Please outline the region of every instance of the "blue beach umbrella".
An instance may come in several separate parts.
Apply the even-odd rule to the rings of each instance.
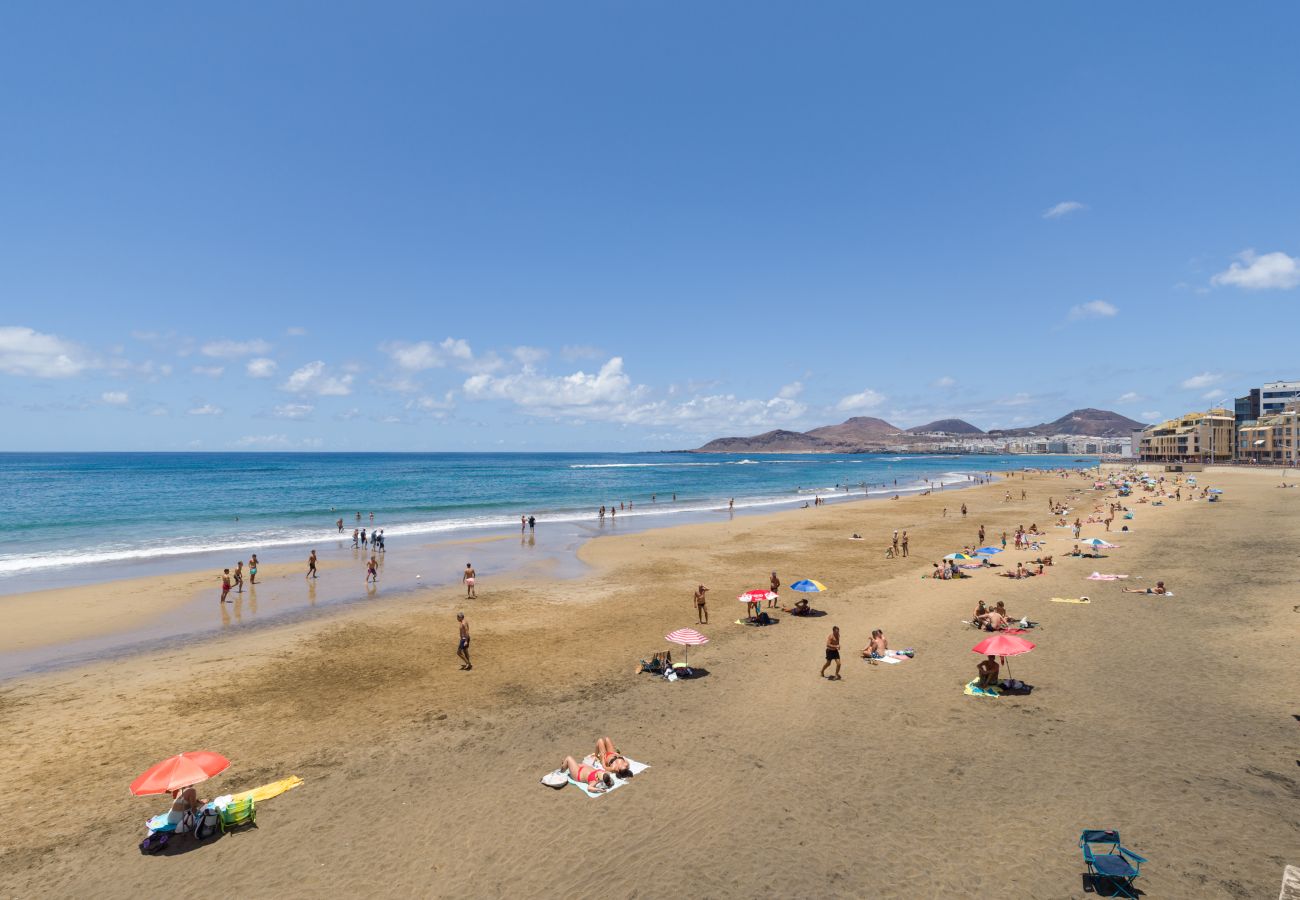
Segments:
[[[790,589],[795,591],[809,593],[817,593],[827,591],[826,587],[818,581],[805,579],[796,582],[790,585]]]

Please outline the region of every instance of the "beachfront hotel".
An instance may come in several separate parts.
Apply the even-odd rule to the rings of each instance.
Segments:
[[[1233,458],[1236,441],[1234,411],[1216,408],[1203,412],[1195,412],[1148,427],[1141,434],[1138,451],[1139,458],[1144,461],[1161,462],[1193,462],[1197,463],[1230,462]]]

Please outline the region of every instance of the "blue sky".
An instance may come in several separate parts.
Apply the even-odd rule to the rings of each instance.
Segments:
[[[906,427],[953,414],[985,428],[1048,421],[1077,406],[1104,406],[1144,420],[1177,414],[1275,378],[1300,378],[1294,345],[1300,297],[1300,60],[1293,44],[1300,13],[1294,4],[442,3],[127,4],[8,4],[0,16],[0,404],[8,424],[0,449],[658,449],[695,445],[718,434],[810,427],[865,413]]]

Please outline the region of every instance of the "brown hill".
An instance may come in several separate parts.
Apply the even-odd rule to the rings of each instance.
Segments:
[[[902,429],[878,418],[860,416],[853,417],[838,425],[823,426],[809,431],[807,435],[838,445],[852,445],[873,444],[887,441],[900,433]]]
[[[959,435],[983,435],[983,431],[975,426],[961,419],[941,419],[922,425],[906,429],[909,434],[928,434],[935,433]]]
[[[1092,408],[1086,408],[1073,411],[1050,423],[1044,423],[1026,428],[994,430],[989,432],[989,436],[1013,437],[1046,436],[1055,434],[1106,437],[1128,437],[1134,430],[1143,428],[1144,424],[1114,412]]]
[[[831,452],[838,449],[835,445],[809,434],[777,429],[751,437],[728,437],[716,439],[699,448],[697,452],[739,453],[784,452],[794,453],[805,452]]]

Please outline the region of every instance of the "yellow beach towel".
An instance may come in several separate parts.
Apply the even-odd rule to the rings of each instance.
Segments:
[[[1070,603],[1079,604],[1088,604],[1091,602],[1089,598],[1071,598],[1053,597],[1048,599],[1052,602]]]
[[[297,776],[291,776],[286,778],[245,791],[233,795],[232,802],[237,802],[250,797],[257,803],[276,797],[298,786],[304,782]]]

